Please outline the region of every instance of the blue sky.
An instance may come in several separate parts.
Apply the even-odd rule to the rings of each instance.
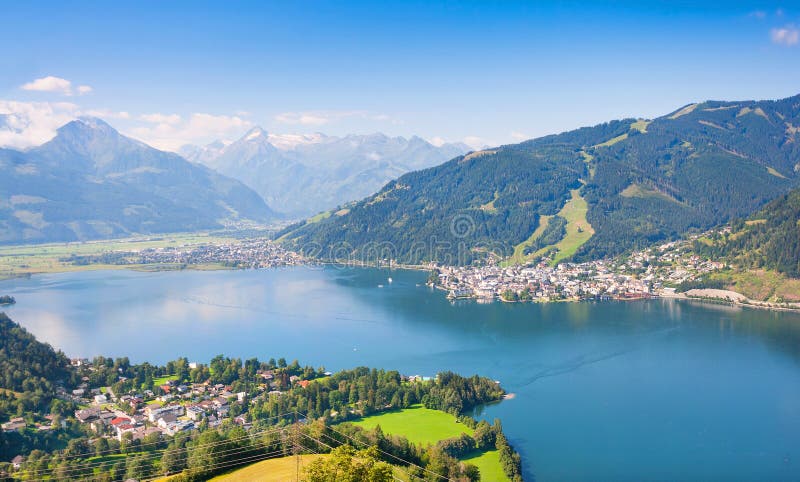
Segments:
[[[69,115],[97,114],[129,134],[168,149],[186,142],[203,143],[218,137],[234,138],[255,124],[278,133],[319,131],[330,134],[383,132],[481,144],[506,143],[622,117],[654,117],[696,100],[780,98],[800,93],[800,7],[785,3],[741,2],[370,2],[63,2],[1,2],[0,40],[5,47],[0,66],[0,115],[6,114],[6,133],[0,132],[0,144],[22,146],[40,141]]]

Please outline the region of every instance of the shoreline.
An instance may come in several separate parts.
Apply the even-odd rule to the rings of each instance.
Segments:
[[[770,302],[752,300],[739,293],[728,290],[710,290],[725,292],[728,296],[688,296],[683,293],[651,295],[645,298],[633,298],[615,297],[608,299],[579,299],[571,298],[556,300],[506,300],[499,296],[492,298],[481,298],[473,295],[451,298],[446,297],[449,301],[466,300],[485,303],[489,302],[514,303],[542,303],[622,301],[626,302],[659,299],[669,299],[698,302],[773,311],[800,313],[800,307],[778,305]],[[195,271],[230,271],[242,269],[248,270],[253,268],[237,268],[218,263],[196,264],[186,264],[182,265],[161,263],[151,263],[147,264],[97,264],[60,266],[50,270],[15,273],[0,273],[0,281],[4,281],[42,275],[88,271],[117,270],[128,270],[144,272]],[[308,266],[317,265],[353,268],[393,269],[415,271],[428,271],[432,267],[421,265],[412,265],[400,264],[384,265],[360,262],[317,261],[313,263],[306,263],[292,266]],[[446,287],[436,284],[425,283],[436,290],[448,291]]]

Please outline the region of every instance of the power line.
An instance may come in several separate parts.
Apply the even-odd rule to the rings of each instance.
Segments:
[[[293,415],[297,412],[287,412],[278,415],[261,419],[260,421],[267,421],[278,418],[284,418],[291,415]],[[108,450],[94,453],[94,454],[90,456],[100,456],[106,454],[115,454],[119,452],[119,449],[110,449]],[[79,454],[73,455],[66,455],[61,457],[62,460],[85,457],[85,455]],[[138,447],[153,445],[157,445],[162,443],[160,440],[159,442],[155,442],[139,444]]]
[[[323,433],[321,434],[336,443],[340,443],[338,442],[340,441],[330,435]],[[409,473],[406,474],[410,476],[419,480],[424,480],[423,478]],[[333,448],[329,445],[317,439],[312,439],[314,440],[332,449]],[[414,464],[406,461],[410,466],[412,466],[419,467]],[[401,460],[403,460],[396,457],[394,458]]]
[[[281,458],[286,456],[284,455],[277,455],[284,453],[283,449],[278,451],[272,452],[265,454],[260,454],[231,461],[227,461],[209,465],[203,468],[204,471],[216,470],[221,468],[232,467],[237,465],[241,465],[246,462],[255,462],[275,458]],[[187,469],[183,469],[180,471],[158,475],[148,479],[143,480],[156,480],[160,478],[172,475],[176,475]],[[121,481],[126,479],[119,479]]]
[[[210,448],[260,436],[285,431],[284,427],[273,428],[248,434],[240,437],[236,437],[213,443],[189,446],[158,449],[150,452],[142,452],[118,455],[136,456],[140,456],[147,460],[154,460],[164,455],[167,451],[172,450],[179,453],[179,455],[188,458],[188,452],[193,450]],[[65,471],[68,473],[74,473],[89,469],[110,467],[116,464],[118,460],[111,460],[107,461],[99,461],[88,463],[79,463],[71,466]],[[46,475],[54,473],[56,469],[48,469],[50,468],[33,471],[26,471],[26,475]],[[217,453],[224,453],[242,451],[242,448],[223,450]],[[186,452],[181,455],[180,452]]]
[[[446,477],[431,471],[423,467],[389,453],[382,450],[376,446],[377,451],[396,460],[404,463],[408,465],[416,467],[432,475],[434,475],[444,480],[450,480]],[[369,444],[357,440],[335,429],[330,426],[325,426],[330,430],[352,441],[360,444],[363,446],[369,447]]]

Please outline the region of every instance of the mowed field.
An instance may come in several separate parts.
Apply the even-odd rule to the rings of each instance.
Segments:
[[[278,482],[295,481],[297,473],[297,459],[293,456],[289,456],[262,461],[210,479],[210,481],[217,482]],[[310,454],[310,455],[300,455],[300,473],[302,478],[303,468],[315,460],[325,455]]]
[[[78,266],[60,260],[72,255],[81,256],[88,256],[117,251],[138,251],[143,249],[232,243],[236,242],[236,238],[221,237],[203,233],[179,233],[110,240],[81,242],[7,246],[0,246],[0,279],[30,274],[105,269],[119,269],[124,267],[138,269],[147,269],[146,265],[127,266],[96,264]]]
[[[420,405],[415,405],[408,409],[389,412],[360,419],[352,424],[368,429],[373,429],[379,424],[384,433],[402,435],[415,444],[424,446],[434,444],[440,440],[459,436],[463,433],[473,435],[473,430],[465,425],[457,422],[455,417],[444,412],[425,408]]]
[[[379,425],[384,433],[404,436],[411,442],[422,446],[436,443],[440,440],[460,436],[463,432],[472,435],[474,431],[465,425],[457,421],[456,417],[441,411],[428,409],[416,404],[410,408],[366,417],[353,423],[366,429],[372,429]],[[502,469],[499,459],[499,454],[496,449],[482,453],[476,452],[462,459],[477,466],[481,474],[481,480],[502,482],[508,480]]]

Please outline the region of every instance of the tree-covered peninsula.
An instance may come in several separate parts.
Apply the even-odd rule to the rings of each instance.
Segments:
[[[162,366],[147,363],[133,364],[126,358],[71,359],[38,340],[2,313],[0,317],[0,420],[0,474],[13,480],[100,480],[147,479],[171,474],[177,480],[202,480],[258,461],[301,453],[334,454],[342,459],[359,452],[358,461],[367,456],[420,480],[480,480],[479,468],[462,460],[488,451],[496,455],[501,471],[510,480],[521,480],[521,459],[508,443],[498,420],[491,424],[468,416],[477,406],[501,400],[505,393],[497,382],[479,376],[465,377],[446,371],[432,378],[403,375],[396,371],[363,367],[331,373],[320,367],[301,366],[297,361],[242,359],[217,356],[207,364],[191,363],[183,357]],[[461,435],[424,444],[410,442],[406,437],[351,423],[379,414],[413,412],[414,406],[444,412],[465,427]],[[305,476],[314,481],[326,472],[326,464],[321,462]]]

